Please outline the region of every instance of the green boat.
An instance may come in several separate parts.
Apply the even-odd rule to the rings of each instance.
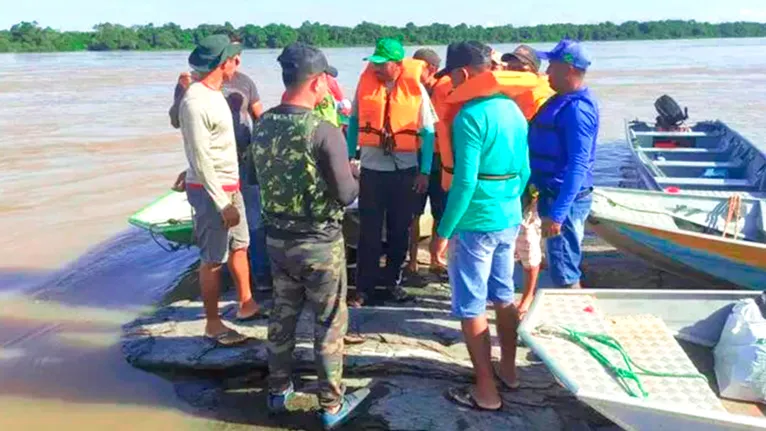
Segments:
[[[128,222],[132,225],[150,232],[156,241],[160,236],[176,246],[189,246],[194,244],[192,213],[192,207],[188,202],[186,193],[182,192],[171,191],[158,198],[138,211],[129,218]]]
[[[193,210],[187,199],[186,192],[171,191],[161,196],[138,211],[129,218],[129,224],[149,232],[158,244],[167,248],[159,242],[160,237],[169,242],[171,249],[194,245],[193,222],[192,218]],[[348,247],[355,248],[358,240],[359,230],[358,200],[347,207],[343,225],[344,237]],[[425,213],[420,220],[420,230],[423,237],[430,236],[433,220],[430,214],[430,203],[427,203]],[[385,241],[385,227],[383,237]]]

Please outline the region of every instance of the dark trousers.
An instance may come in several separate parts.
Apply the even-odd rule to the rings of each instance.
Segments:
[[[409,241],[409,230],[413,217],[416,194],[413,189],[416,172],[416,168],[387,172],[362,169],[360,180],[359,211],[360,223],[359,243],[357,249],[357,270],[356,281],[358,292],[371,296],[379,284],[388,287],[397,286],[401,281],[402,265],[406,257]],[[379,264],[382,244],[382,231],[384,218],[386,222],[387,260],[385,269],[381,273]]]

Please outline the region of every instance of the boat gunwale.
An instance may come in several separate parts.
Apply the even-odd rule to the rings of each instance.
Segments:
[[[150,208],[156,204],[173,195],[181,193],[174,190],[170,190],[156,198],[139,209],[128,218],[128,223],[136,227],[160,233],[173,232],[178,232],[188,230],[193,224],[191,213],[187,218],[177,219],[178,223],[173,223],[166,221],[155,223],[147,222],[139,220],[139,217],[143,214]]]
[[[745,241],[741,239],[736,239],[708,234],[704,234],[685,230],[679,228],[672,230],[661,227],[614,219],[603,215],[599,216],[595,208],[593,206],[588,217],[589,222],[592,219],[600,223],[607,222],[634,227],[650,229],[652,230],[666,232],[670,234],[681,234],[700,239],[711,240],[729,245],[744,247],[753,247],[766,251],[766,244],[752,241]],[[626,189],[620,189],[601,187],[595,190],[628,190]],[[745,199],[754,201],[756,205],[760,203],[760,199]],[[691,196],[685,196],[681,195],[681,197],[691,199]],[[637,210],[631,209],[624,210],[634,212]],[[643,191],[651,193],[662,193],[651,191]],[[722,198],[710,198],[721,200]],[[632,192],[642,192],[639,190]]]
[[[704,420],[711,420],[729,425],[766,429],[766,420],[756,417],[725,412],[713,412],[705,410],[687,408],[681,403],[674,408],[668,407],[666,402],[661,404],[647,399],[632,399],[628,396],[608,398],[602,394],[582,389],[571,377],[558,366],[558,360],[554,359],[542,345],[536,341],[536,337],[532,334],[536,327],[538,310],[546,295],[573,296],[590,295],[597,299],[618,299],[633,300],[645,298],[655,300],[669,299],[726,300],[733,302],[743,299],[752,298],[760,294],[758,291],[738,290],[723,291],[711,290],[610,289],[563,289],[559,290],[542,290],[537,293],[527,314],[518,329],[519,335],[523,340],[544,363],[551,372],[574,396],[626,430],[635,430],[639,429],[621,420],[619,416],[603,406],[591,404],[588,400],[621,405],[636,409],[658,411],[671,417],[682,415]],[[686,340],[680,331],[668,328],[674,338]],[[716,393],[717,398],[721,399],[720,395]]]

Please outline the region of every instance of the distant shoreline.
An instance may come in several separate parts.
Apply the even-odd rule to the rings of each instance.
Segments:
[[[712,23],[676,20],[646,22],[628,21],[618,25],[610,22],[595,24],[551,24],[522,27],[508,25],[494,27],[436,24],[417,26],[411,23],[403,27],[386,26],[365,22],[353,27],[336,26],[306,22],[298,28],[280,24],[270,24],[265,26],[247,25],[237,28],[227,22],[223,25],[204,25],[186,29],[172,23],[156,26],[152,24],[129,26],[106,23],[96,25],[91,32],[63,31],[42,27],[36,22],[24,22],[14,25],[8,30],[0,30],[0,53],[91,51],[174,51],[191,49],[196,41],[210,34],[225,33],[241,41],[246,49],[277,49],[298,41],[322,47],[334,48],[372,46],[378,37],[393,37],[401,40],[407,45],[444,45],[457,40],[478,40],[489,43],[531,43],[554,42],[566,37],[587,41],[670,40],[691,39],[740,38],[755,38],[766,37],[766,23],[744,22]]]

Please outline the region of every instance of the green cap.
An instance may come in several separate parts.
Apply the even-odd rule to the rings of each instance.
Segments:
[[[191,67],[196,71],[203,73],[209,73],[229,58],[236,56],[242,52],[242,46],[238,43],[233,43],[227,35],[220,34],[205,37],[200,41],[195,49],[190,55],[188,60]]]
[[[377,41],[376,48],[374,54],[363,60],[376,64],[380,64],[393,61],[394,62],[403,61],[405,54],[404,48],[401,42],[395,39],[387,38],[382,38]]]

